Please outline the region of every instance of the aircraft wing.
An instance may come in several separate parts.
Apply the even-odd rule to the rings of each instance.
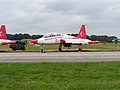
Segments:
[[[0,40],[0,44],[2,45],[6,45],[15,44],[17,43],[15,41],[7,40]]]
[[[66,43],[75,44],[98,44],[100,42],[98,41],[92,41],[88,39],[62,39],[62,41],[61,39],[62,43]]]

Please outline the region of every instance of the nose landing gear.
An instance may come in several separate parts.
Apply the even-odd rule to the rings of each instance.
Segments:
[[[45,50],[43,49],[41,49],[41,53],[45,53]]]

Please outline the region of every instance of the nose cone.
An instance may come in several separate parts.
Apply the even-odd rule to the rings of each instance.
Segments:
[[[30,42],[34,44],[38,44],[38,40],[31,40]]]

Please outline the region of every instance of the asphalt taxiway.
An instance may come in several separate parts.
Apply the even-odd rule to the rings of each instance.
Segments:
[[[29,62],[27,63],[36,62],[100,62],[115,61],[120,61],[120,52],[50,52],[46,53],[34,52],[11,52],[7,53],[0,53],[0,63],[15,63],[17,62],[22,63]]]

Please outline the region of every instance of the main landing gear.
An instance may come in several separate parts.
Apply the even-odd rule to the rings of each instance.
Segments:
[[[60,44],[58,50],[60,52],[62,52],[62,44]]]
[[[82,48],[82,44],[79,45],[79,50],[78,51],[82,52],[83,51]]]

